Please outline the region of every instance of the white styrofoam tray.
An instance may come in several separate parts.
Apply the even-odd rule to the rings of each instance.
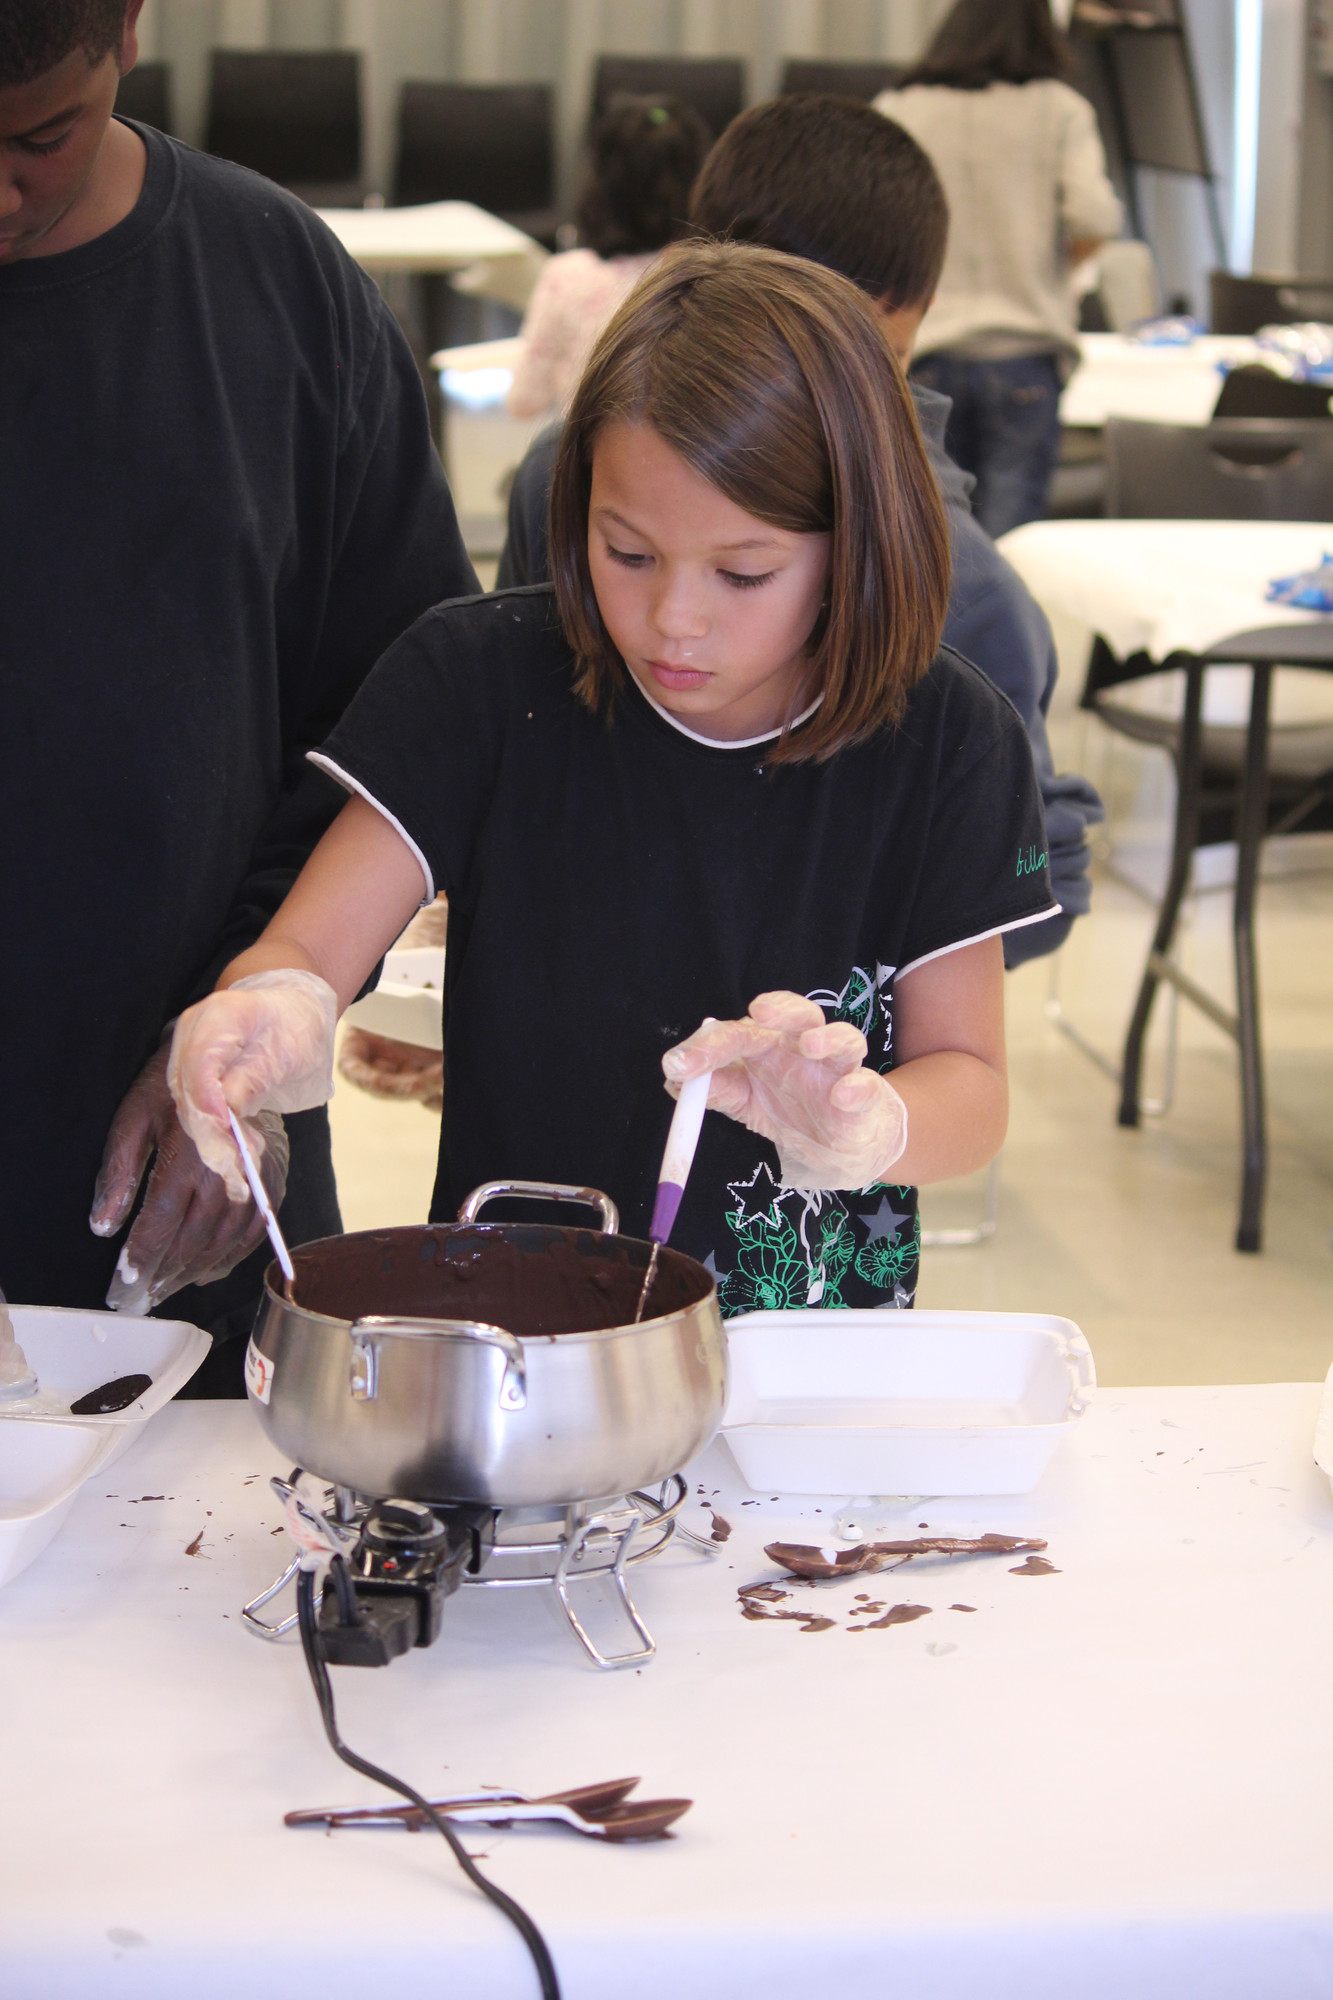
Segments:
[[[147,1422],[193,1375],[211,1346],[210,1335],[187,1323],[102,1312],[10,1306],[15,1336],[38,1377],[38,1393],[17,1402],[0,1402],[0,1587],[27,1566],[59,1529],[83,1480],[109,1466],[138,1438]],[[69,1405],[107,1382],[131,1374],[148,1374],[152,1385],[121,1413],[75,1418]]]
[[[757,1492],[845,1496],[1018,1494],[1034,1489],[1060,1439],[1080,1417],[1095,1393],[1095,1368],[1087,1341],[1073,1321],[1053,1316],[964,1312],[809,1310],[744,1314],[728,1321],[731,1383],[722,1432],[745,1480]]]
[[[373,991],[347,1009],[347,1021],[368,1031],[417,1046],[438,1049],[443,1045],[442,1016],[445,950],[444,946],[393,950],[386,955],[380,981]]]
[[[1314,1439],[1314,1456],[1316,1464],[1328,1477],[1333,1485],[1333,1366],[1326,1378],[1317,1418]]]
[[[52,1423],[36,1421],[7,1427],[0,1435],[0,1587],[12,1580],[46,1547],[62,1525],[84,1481],[119,1455],[118,1433],[86,1423]]]

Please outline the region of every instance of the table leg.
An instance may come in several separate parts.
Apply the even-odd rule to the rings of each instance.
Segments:
[[[1169,955],[1188,882],[1197,835],[1202,785],[1202,702],[1204,663],[1194,656],[1187,663],[1185,696],[1177,764],[1178,795],[1171,865],[1148,960],[1126,1038],[1121,1071],[1121,1097],[1117,1122],[1124,1127],[1137,1127],[1140,1115],[1140,1088],[1144,1043],[1160,979],[1154,962]]]
[[[1254,662],[1252,697],[1237,818],[1238,855],[1233,918],[1243,1122],[1243,1157],[1241,1203],[1235,1248],[1243,1252],[1257,1252],[1261,1246],[1261,1222],[1267,1162],[1262,1051],[1260,1039],[1254,921],[1260,859],[1266,829],[1269,719],[1272,668],[1269,662]]]

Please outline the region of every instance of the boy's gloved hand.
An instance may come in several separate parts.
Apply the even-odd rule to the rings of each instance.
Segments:
[[[251,1199],[228,1120],[228,1108],[248,1117],[261,1110],[294,1112],[324,1104],[332,1093],[337,1000],[334,990],[316,974],[290,968],[249,975],[185,1012],[177,1023],[166,1077],[182,1123],[207,1167],[223,1179],[229,1200],[240,1205]]]
[[[784,1184],[805,1189],[861,1188],[885,1178],[907,1147],[907,1108],[887,1079],[864,1067],[867,1046],[863,1035],[848,1022],[827,1023],[818,1004],[789,991],[758,995],[742,1020],[707,1023],[662,1058],[669,1091],[674,1095],[687,1079],[709,1069],[714,1073],[707,1104],[775,1142]]]
[[[245,1210],[229,1201],[222,1183],[207,1169],[180,1122],[167,1083],[168,1048],[164,1045],[141,1071],[117,1110],[107,1140],[88,1221],[98,1236],[112,1236],[124,1226],[151,1158],[152,1165],[144,1202],[123,1247],[106,1298],[110,1308],[142,1315],[186,1285],[208,1283],[224,1276],[264,1239],[264,1225],[254,1205]],[[280,1115],[261,1111],[246,1122],[249,1142],[262,1157],[260,1172],[275,1209],[281,1204],[287,1176],[288,1143]]]

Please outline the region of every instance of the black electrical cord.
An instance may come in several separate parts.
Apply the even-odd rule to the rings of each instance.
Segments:
[[[525,1910],[480,1871],[455,1830],[422,1795],[408,1784],[350,1750],[338,1732],[332,1685],[320,1646],[317,1622],[314,1572],[301,1569],[297,1577],[297,1605],[302,1646],[328,1740],[336,1755],[354,1770],[404,1797],[427,1817],[447,1843],[464,1874],[507,1917],[520,1934],[533,1960],[540,1982],[542,2000],[561,2000],[557,1975],[545,1939]],[[335,1588],[341,1603],[344,1585],[351,1589],[342,1557],[333,1558]]]

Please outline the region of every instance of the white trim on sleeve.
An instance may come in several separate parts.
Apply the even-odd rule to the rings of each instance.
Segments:
[[[1059,905],[1053,904],[1048,909],[999,925],[975,935],[954,942],[922,956],[899,969],[895,976],[895,983],[920,966],[971,945],[1016,929],[1046,921],[1063,913]]]
[[[424,878],[426,891],[421,907],[425,908],[436,900],[436,890],[431,869],[422,851],[398,819],[359,781],[340,767],[322,752],[312,751],[306,753],[308,761],[323,770],[346,789],[363,799],[376,810],[397,833],[420,866]]]

